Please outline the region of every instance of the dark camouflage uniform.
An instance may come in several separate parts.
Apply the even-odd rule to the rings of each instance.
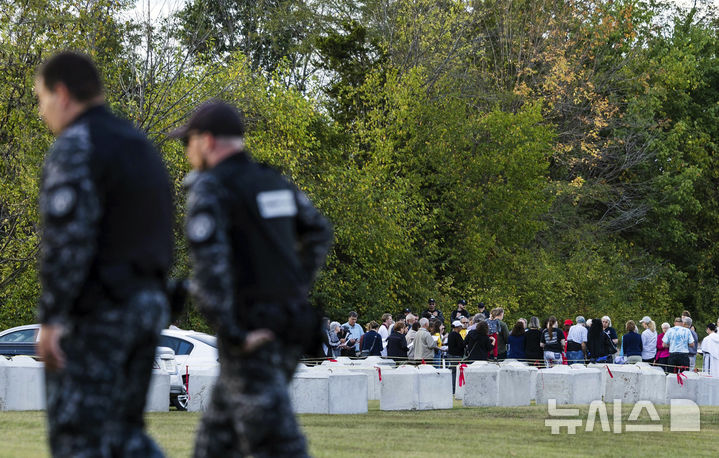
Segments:
[[[76,320],[69,325],[62,346],[68,361],[67,367],[61,373],[46,373],[48,419],[51,450],[54,456],[91,457],[99,456],[150,457],[163,455],[155,443],[145,434],[143,416],[146,397],[159,332],[168,319],[166,298],[163,291],[146,289],[130,299],[118,310],[113,303],[102,304],[103,298],[98,298],[98,307],[107,306],[109,310],[96,314],[91,320]]]
[[[104,167],[98,163],[95,126],[93,122],[97,117],[101,126],[115,123],[114,119],[103,107],[96,107],[65,130],[52,147],[45,161],[40,197],[40,209],[43,220],[42,246],[40,263],[42,290],[39,306],[39,319],[42,324],[63,326],[65,331],[59,343],[66,356],[66,367],[59,372],[46,372],[48,426],[51,450],[54,456],[82,457],[137,456],[150,457],[163,455],[156,445],[144,432],[143,412],[159,330],[168,318],[168,303],[157,277],[134,273],[126,278],[120,276],[112,285],[100,282],[99,266],[111,257],[101,244],[110,243],[102,230],[109,213],[104,200],[115,198],[108,185],[95,175]]]
[[[252,162],[244,152],[225,160],[211,170],[188,179],[189,193],[187,215],[187,233],[194,267],[191,291],[201,309],[218,329],[221,370],[209,409],[204,416],[198,434],[195,457],[274,456],[307,456],[305,439],[296,421],[289,399],[288,386],[303,350],[303,345],[298,335],[309,334],[313,331],[303,326],[303,314],[307,314],[306,292],[317,269],[323,264],[331,243],[332,234],[329,225],[305,195],[288,183],[275,171]],[[278,339],[249,355],[242,354],[240,348],[247,332],[262,328],[272,329]],[[301,278],[294,286],[292,278]],[[300,289],[304,294],[289,293]],[[287,266],[295,266],[292,274]]]

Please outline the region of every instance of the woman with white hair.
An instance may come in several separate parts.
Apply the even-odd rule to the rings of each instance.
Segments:
[[[665,333],[669,330],[671,326],[667,321],[661,324],[662,332],[657,337],[657,350],[655,362],[655,365],[660,366],[664,371],[668,373],[669,371],[668,361],[669,357],[669,348],[663,346],[663,338]]]
[[[601,319],[602,324],[604,332],[609,336],[615,346],[617,346],[619,341],[617,331],[612,327],[612,323],[610,317],[605,315]]]
[[[341,351],[340,346],[343,343],[341,338],[337,335],[340,329],[340,323],[335,321],[330,323],[328,332],[329,336],[329,347],[328,356],[336,357],[339,356]]]

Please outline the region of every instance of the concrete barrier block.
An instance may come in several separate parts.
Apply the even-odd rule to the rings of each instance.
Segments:
[[[599,370],[601,375],[602,397],[606,400],[608,399],[606,391],[607,383],[608,383],[607,379],[610,378],[609,373],[613,373],[617,368],[621,368],[623,366],[618,364],[594,363],[587,364],[587,368],[593,368]]]
[[[593,368],[579,368],[573,369],[574,373],[572,384],[572,395],[571,404],[589,404],[593,401],[598,400],[602,400],[602,379],[600,370]]]
[[[333,357],[334,361],[326,360],[321,363],[321,365],[344,365],[346,366],[353,365],[355,361],[348,357],[344,356],[343,356],[338,357],[334,358]]]
[[[536,400],[536,385],[538,370],[539,370],[536,366],[531,366],[524,362],[513,362],[507,366],[513,366],[525,368],[529,371],[530,375],[529,390],[529,396],[530,400]]]
[[[388,371],[383,371],[383,377],[381,385],[380,410],[411,410],[416,409],[419,403],[418,396],[418,370],[411,366],[402,366],[394,370]]]
[[[215,366],[202,369],[198,369],[191,372],[189,379],[188,390],[189,398],[187,408],[188,411],[206,411],[209,407],[213,390],[219,375],[219,366]]]
[[[505,365],[499,369],[497,406],[523,406],[530,405],[531,401],[530,398],[531,394],[530,385],[532,372],[528,366],[523,367],[514,365]]]
[[[394,360],[386,358],[383,358],[379,356],[369,356],[364,359],[354,361],[354,365],[365,366],[388,366],[395,367],[396,365]]]
[[[646,363],[637,363],[637,366],[641,372],[639,387],[639,400],[649,401],[655,404],[666,404],[666,374],[662,369],[652,366]]]
[[[601,379],[600,370],[593,368],[572,368],[568,366],[561,365],[546,369],[539,369],[536,388],[537,394],[537,404],[546,404],[549,399],[555,399],[558,405],[565,404],[587,404],[595,400],[601,400]]]
[[[351,372],[342,372],[338,373],[330,373],[328,380],[328,414],[362,414],[368,412],[368,394],[367,382],[368,378],[365,375]]]
[[[450,409],[453,407],[453,402],[451,372],[449,369],[437,369],[429,365],[422,365],[418,367],[418,401],[417,410]]]
[[[640,400],[640,387],[641,369],[631,364],[625,365],[615,365],[610,376],[608,372],[604,379],[606,384],[604,391],[604,398],[605,402],[613,402],[617,399],[621,399],[623,403],[627,403],[634,404]]]
[[[0,410],[11,411],[44,410],[46,407],[45,388],[44,365],[40,362],[28,356],[16,356],[8,360],[0,356],[0,370]]]
[[[362,374],[367,377],[367,395],[369,400],[379,400],[381,396],[381,389],[380,372],[383,370],[388,370],[390,366],[349,366],[347,367],[351,372]]]
[[[572,391],[572,381],[573,373],[578,372],[565,366],[557,366],[547,369],[539,369],[536,384],[536,404],[547,404],[549,399],[555,399],[558,405],[565,404],[571,404],[573,400]]]
[[[710,376],[709,374],[699,373],[699,384],[697,396],[697,404],[705,406],[715,406],[719,405],[719,378]]]
[[[147,412],[165,412],[169,411],[170,388],[170,374],[163,370],[153,370],[146,399],[145,410]]]
[[[700,376],[692,372],[683,372],[679,381],[677,374],[666,374],[666,402],[670,404],[672,399],[687,399],[697,403],[699,395]]]
[[[465,384],[463,398],[463,405],[468,407],[487,406],[497,406],[498,401],[499,377],[499,367],[494,364],[488,364],[477,366],[471,365],[465,369]]]
[[[457,370],[455,380],[455,391],[454,395],[455,399],[459,400],[463,400],[464,388],[464,383],[461,387],[459,384],[460,374],[461,373],[460,368],[461,365],[464,364],[468,367],[472,366],[473,367],[478,367],[482,365],[486,365],[489,363],[486,361],[476,361],[470,364],[461,363],[457,366]]]
[[[304,413],[329,414],[329,372],[306,371],[295,375],[289,387],[290,398],[294,413]]]
[[[347,367],[340,365],[334,366],[318,366],[310,368],[306,371],[296,373],[289,387],[291,402],[295,413],[346,414],[358,414],[367,412],[367,376],[362,373],[353,372]]]

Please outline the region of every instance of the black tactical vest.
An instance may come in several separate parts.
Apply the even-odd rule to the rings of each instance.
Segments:
[[[89,128],[92,146],[91,166],[95,184],[100,197],[103,213],[99,225],[96,260],[89,282],[99,280],[106,287],[121,295],[125,294],[131,281],[152,279],[163,280],[171,265],[173,248],[172,229],[173,209],[171,188],[166,170],[159,154],[143,134],[129,123],[114,116],[103,105],[89,110],[74,122],[85,122]]]
[[[224,208],[229,209],[230,237],[232,246],[238,299],[242,302],[270,302],[305,299],[309,282],[308,273],[303,270],[297,251],[297,230],[296,225],[297,203],[297,190],[279,172],[270,167],[256,163],[245,154],[236,154],[221,162],[209,172],[215,175],[228,193],[222,197]]]

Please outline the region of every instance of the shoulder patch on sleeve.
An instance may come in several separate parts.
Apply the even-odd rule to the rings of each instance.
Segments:
[[[266,219],[281,217],[294,217],[297,213],[297,207],[294,193],[290,190],[286,189],[284,190],[266,191],[258,193],[256,198],[259,211],[261,216]]]
[[[201,243],[210,239],[215,233],[217,226],[214,216],[206,212],[202,212],[190,217],[187,224],[187,236],[190,241],[194,243]]]
[[[73,211],[77,202],[77,191],[71,186],[62,186],[55,189],[50,192],[48,198],[48,212],[51,216],[59,218],[67,215]]]

